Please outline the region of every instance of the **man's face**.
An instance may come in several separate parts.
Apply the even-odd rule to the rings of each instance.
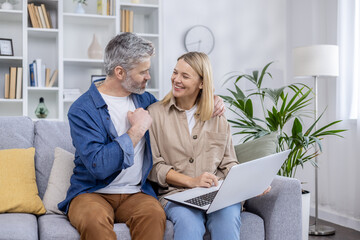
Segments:
[[[151,61],[150,63],[150,58],[147,58],[146,60],[136,65],[136,67],[129,71],[128,72],[125,79],[122,83],[122,85],[128,92],[140,94],[144,93],[147,83],[151,78],[149,71],[150,69]]]

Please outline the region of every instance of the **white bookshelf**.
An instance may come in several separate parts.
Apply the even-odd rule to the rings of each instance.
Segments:
[[[24,115],[36,119],[35,110],[41,96],[49,110],[48,120],[67,120],[67,112],[73,101],[64,99],[63,93],[64,89],[80,89],[81,94],[87,91],[91,83],[91,75],[104,75],[103,59],[88,59],[87,51],[95,34],[103,50],[111,38],[120,33],[121,19],[121,9],[128,9],[134,11],[133,32],[153,42],[156,48],[156,55],[152,58],[151,77],[147,90],[157,97],[161,96],[161,63],[162,59],[160,22],[161,8],[161,0],[141,0],[137,3],[133,3],[129,0],[115,0],[115,12],[113,16],[101,15],[97,14],[97,0],[89,1],[85,9],[85,14],[77,14],[74,10],[77,4],[70,0],[24,0],[19,3],[10,11],[0,10],[0,38],[10,38],[13,42],[14,56],[0,56],[0,116],[19,116]],[[58,71],[58,80],[54,87],[30,87],[29,78],[29,64],[36,58],[40,58],[47,68],[51,68],[51,74],[56,68]],[[22,99],[4,99],[4,77],[11,67],[23,67],[23,78]],[[37,5],[44,3],[51,16],[53,28],[49,29],[31,27],[27,7],[28,2]]]

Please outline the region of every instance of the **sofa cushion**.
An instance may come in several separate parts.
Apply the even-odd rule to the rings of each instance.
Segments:
[[[73,170],[75,166],[74,161],[74,154],[71,153],[61,148],[56,147],[55,149],[54,160],[49,179],[47,188],[43,198],[43,202],[48,213],[64,214],[58,208],[58,203],[64,200],[66,196],[67,191],[70,186],[70,180]]]
[[[8,212],[17,213],[23,213],[44,214],[45,210],[44,206],[38,195],[38,191],[35,179],[35,173],[34,160],[35,148],[29,148],[27,149],[12,149],[0,150],[0,213]]]
[[[75,150],[72,143],[70,133],[70,129],[68,123],[55,121],[40,120],[35,123],[35,133],[34,146],[36,150],[35,160],[36,172],[36,177],[39,193],[39,195],[42,199],[47,187],[50,174],[54,159],[54,151],[56,147],[59,147],[74,154]]]
[[[71,225],[66,216],[62,215],[52,214],[48,214],[39,217],[38,221],[39,227],[39,235],[40,239],[59,239],[76,240],[80,239],[78,231]],[[128,227],[123,223],[118,223],[114,225],[114,230],[117,236],[117,239],[130,240],[130,233]],[[164,239],[168,240],[173,239],[173,226],[171,222],[167,221],[166,225],[166,229]]]
[[[0,117],[0,136],[1,134],[0,143],[0,149],[21,148],[29,148],[33,146],[34,136],[34,125],[32,121],[29,117]]]
[[[38,240],[38,228],[37,219],[35,215],[23,213],[4,213],[0,215],[0,240]]]
[[[277,141],[277,137],[276,133],[272,133],[262,137],[245,143],[239,144],[234,146],[237,158],[240,164],[249,161],[266,156],[276,153]]]

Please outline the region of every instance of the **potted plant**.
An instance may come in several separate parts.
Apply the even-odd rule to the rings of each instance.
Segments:
[[[228,120],[237,131],[233,135],[243,135],[243,143],[263,136],[275,132],[277,136],[277,152],[291,149],[290,153],[278,173],[278,175],[294,178],[298,167],[303,167],[306,162],[310,162],[314,167],[318,167],[313,159],[321,153],[322,149],[322,139],[327,136],[334,136],[343,137],[339,134],[346,130],[338,129],[329,129],[341,121],[334,121],[318,128],[315,127],[318,123],[324,113],[323,111],[317,119],[310,118],[310,126],[306,128],[304,122],[304,118],[313,116],[308,106],[312,104],[313,96],[312,89],[305,84],[297,83],[274,89],[261,87],[266,78],[272,79],[272,75],[267,71],[272,62],[270,62],[260,71],[253,71],[252,75],[244,74],[239,75],[233,74],[226,79],[225,83],[230,80],[234,81],[235,90],[228,89],[230,96],[221,96],[225,102],[229,104],[229,108],[236,116],[236,118]],[[248,81],[255,87],[247,91],[243,91],[239,86],[238,82],[243,79]],[[253,100],[258,100],[261,107],[259,114],[255,116]],[[306,237],[309,230],[304,229]],[[308,193],[309,203],[310,205],[310,197]]]

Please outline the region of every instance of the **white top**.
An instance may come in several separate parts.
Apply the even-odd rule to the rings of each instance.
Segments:
[[[134,150],[134,164],[130,167],[121,171],[121,172],[109,185],[104,188],[95,191],[99,193],[112,194],[128,194],[133,193],[140,192],[140,184],[142,176],[142,169],[144,154],[145,145],[145,141],[144,136],[135,147]],[[135,111],[135,105],[130,96],[126,97],[117,97],[111,96],[101,93],[101,95],[107,104],[110,116],[113,123],[117,132],[118,136],[120,136],[127,132],[131,125],[128,120],[127,115],[127,111]]]
[[[189,132],[191,136],[191,134],[192,130],[195,125],[196,121],[195,117],[195,113],[197,109],[197,104],[195,104],[191,109],[187,110],[185,110],[187,117]]]

